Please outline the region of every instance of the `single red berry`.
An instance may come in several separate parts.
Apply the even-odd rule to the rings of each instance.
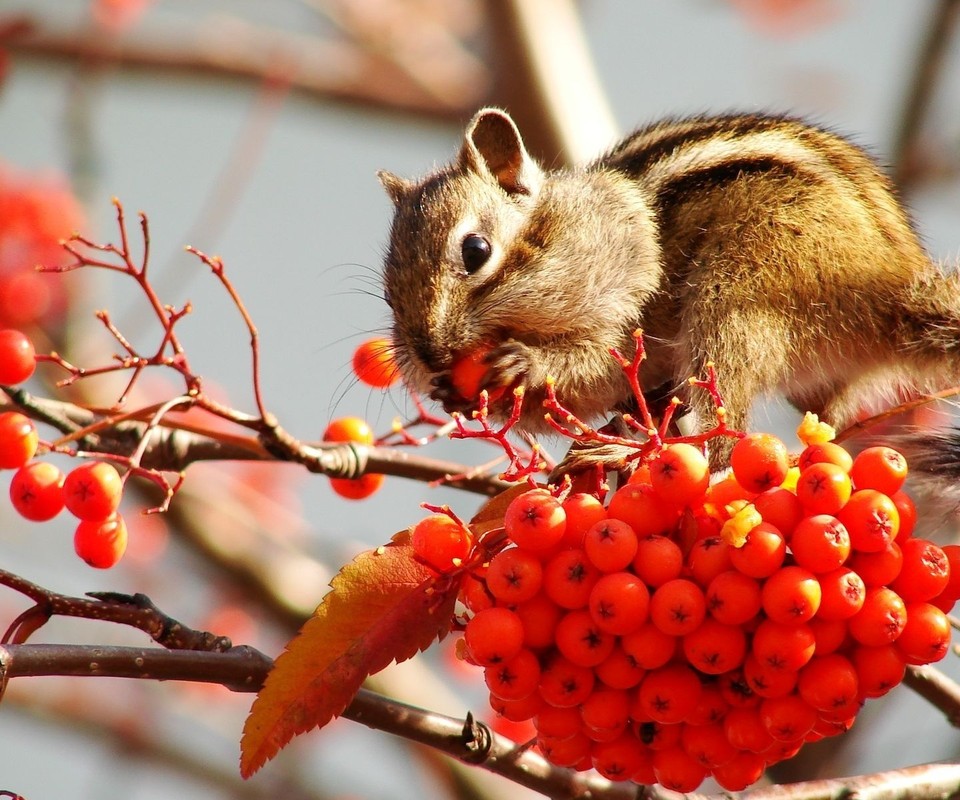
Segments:
[[[903,600],[892,590],[886,587],[874,587],[867,590],[862,608],[850,618],[848,624],[850,633],[857,642],[872,647],[880,646],[892,643],[899,637],[906,623],[906,607]]]
[[[709,484],[710,473],[708,461],[701,450],[689,444],[679,443],[664,447],[650,464],[650,481],[657,493],[665,500],[677,506],[691,505],[701,500]]]
[[[118,509],[122,493],[123,481],[113,465],[103,461],[88,461],[77,466],[66,476],[63,487],[64,505],[73,515],[84,521],[96,522],[105,520]]]
[[[902,454],[892,448],[884,446],[868,447],[859,453],[854,460],[850,473],[853,482],[857,489],[874,489],[891,496],[900,490],[907,476],[908,469],[906,460]]]
[[[906,665],[895,645],[884,645],[880,646],[857,646],[850,651],[850,658],[857,671],[859,691],[863,697],[872,698],[883,696],[902,681],[906,670]]]
[[[679,509],[673,506],[660,496],[651,485],[643,483],[629,483],[615,491],[607,508],[609,517],[621,520],[630,525],[640,538],[652,535],[669,533],[675,525],[680,515]]]
[[[572,549],[561,551],[544,564],[543,583],[543,591],[554,603],[563,608],[570,609],[581,608],[587,605],[593,588],[602,574],[590,561],[583,550]]]
[[[850,555],[851,547],[849,534],[841,522],[834,517],[826,514],[813,515],[800,521],[789,540],[789,545],[797,564],[815,573],[827,572],[842,566]]]
[[[899,529],[899,515],[896,505],[887,495],[872,489],[863,489],[853,493],[849,501],[835,514],[848,530],[853,549],[866,552],[876,552],[884,549],[897,537]]]
[[[560,502],[545,489],[533,489],[514,498],[507,507],[504,518],[504,527],[508,537],[522,549],[535,553],[544,553],[554,548],[563,538],[565,533],[566,517]]]
[[[461,354],[453,363],[450,370],[450,376],[453,387],[457,393],[462,399],[470,401],[478,399],[481,391],[487,389],[489,400],[494,401],[502,397],[507,390],[507,386],[483,386],[483,380],[491,368],[487,362],[487,356],[492,348],[490,345],[484,344],[468,352]]]
[[[753,501],[754,506],[764,521],[776,527],[785,538],[790,538],[794,530],[804,515],[804,510],[795,493],[782,487],[774,487],[759,494]]]
[[[19,412],[10,411],[0,413],[0,469],[18,469],[28,463],[36,453],[38,445],[38,434],[35,426],[29,418]]]
[[[807,663],[814,654],[815,640],[813,632],[807,623],[786,624],[778,623],[771,620],[763,620],[754,631],[752,642],[752,653],[762,665],[778,670],[797,671]]]
[[[585,534],[582,546],[591,562],[602,572],[610,573],[622,570],[631,564],[637,552],[638,538],[631,526],[621,520],[613,519],[604,519],[592,526]]]
[[[836,514],[850,498],[852,491],[852,483],[850,477],[842,467],[828,462],[813,463],[801,472],[796,487],[796,493],[807,514]]]
[[[333,491],[345,499],[358,500],[366,499],[379,490],[385,479],[384,474],[374,473],[367,473],[357,478],[352,479],[342,478],[331,478],[329,482]]]
[[[648,620],[633,632],[624,636],[621,641],[621,645],[626,654],[640,667],[647,670],[659,668],[671,661],[677,652],[678,642],[677,638],[663,632]]]
[[[29,379],[34,372],[36,364],[34,346],[28,337],[20,331],[11,329],[0,330],[0,384],[9,385],[17,385]]]
[[[459,565],[468,554],[472,543],[472,537],[469,531],[446,514],[435,514],[420,520],[414,527],[411,538],[411,544],[415,554],[430,566],[440,572],[448,572],[455,566]]]
[[[586,609],[578,609],[568,612],[558,623],[555,633],[556,646],[560,653],[572,663],[580,666],[595,667],[609,656],[616,643],[615,637],[600,628]]]
[[[120,514],[114,514],[105,520],[81,521],[76,529],[74,537],[74,548],[79,557],[92,567],[106,569],[118,563],[126,550],[128,535],[125,523]]]
[[[762,604],[760,582],[736,570],[729,569],[716,576],[710,583],[706,591],[707,608],[713,618],[726,625],[743,625],[751,620],[760,612]]]
[[[761,596],[763,609],[769,619],[785,624],[792,624],[809,621],[817,611],[820,605],[822,596],[821,587],[816,575],[808,570],[798,566],[785,566],[769,577],[763,585]]]
[[[502,663],[498,663],[485,668],[485,681],[491,693],[501,699],[506,700],[517,700],[525,698],[535,693],[539,684],[540,676],[540,669],[539,662],[535,654],[526,649],[521,649],[514,657]]]
[[[515,612],[505,608],[496,607],[477,612],[465,627],[464,638],[469,654],[478,665],[487,666],[508,662],[516,656],[523,648],[524,635],[522,622]]]
[[[907,621],[900,636],[896,639],[895,646],[907,663],[915,665],[921,665],[935,662],[944,658],[948,651],[951,639],[951,626],[945,613],[931,604],[924,602],[907,603]]]
[[[639,539],[633,561],[633,571],[650,587],[655,589],[668,581],[680,577],[684,565],[683,553],[678,544],[668,537],[659,535],[655,535]]]
[[[356,417],[343,417],[331,421],[323,434],[323,441],[332,442],[355,442],[368,445],[373,444],[375,437],[372,429],[364,419]]]
[[[799,695],[810,705],[817,709],[828,709],[842,707],[857,700],[859,688],[858,676],[855,667],[847,657],[838,654],[818,655],[800,670],[797,687]]]
[[[640,578],[628,572],[615,572],[603,576],[594,584],[589,597],[588,606],[593,620],[601,630],[621,637],[636,630],[647,620],[650,597],[648,588]]]
[[[592,692],[595,682],[595,673],[593,669],[574,664],[558,654],[548,660],[541,674],[539,689],[542,698],[550,705],[560,707],[578,707]]]
[[[642,718],[665,724],[675,724],[683,721],[696,707],[703,686],[695,670],[686,664],[674,663],[649,672],[637,690],[636,702]]]
[[[786,447],[781,440],[771,434],[755,433],[746,436],[738,441],[731,452],[731,466],[737,482],[747,490],[761,492],[781,484],[786,476],[789,466],[789,454]]]
[[[853,458],[842,446],[833,442],[824,442],[824,443],[808,445],[801,453],[798,460],[798,467],[802,471],[814,463],[832,463],[842,467],[845,472],[849,472],[853,463]]]
[[[387,338],[375,338],[363,342],[355,351],[353,355],[353,369],[355,374],[360,381],[374,388],[386,388],[397,382],[399,378],[399,371],[393,357],[393,343]]]
[[[786,543],[781,533],[773,525],[763,522],[756,526],[748,533],[743,546],[730,549],[730,559],[733,567],[746,575],[755,578],[767,578],[781,567],[786,554]]]
[[[679,578],[667,582],[656,589],[651,598],[649,610],[650,621],[663,632],[671,636],[683,636],[695,630],[703,621],[706,615],[706,602],[703,591],[697,584],[686,579]]]
[[[58,515],[64,506],[62,490],[64,475],[55,465],[46,462],[36,461],[21,467],[12,478],[9,491],[12,504],[20,515],[31,521],[46,521]]]
[[[685,657],[692,666],[704,674],[717,675],[733,669],[741,665],[747,652],[747,641],[746,634],[741,625],[725,625],[712,618],[706,618],[697,629],[683,637],[682,646]]]
[[[947,585],[950,575],[950,563],[944,551],[938,546],[924,539],[911,538],[904,541],[901,546],[903,560],[900,573],[889,586],[907,602],[928,601],[940,594]]]

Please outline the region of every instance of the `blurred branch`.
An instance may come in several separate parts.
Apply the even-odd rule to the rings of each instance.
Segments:
[[[292,89],[313,96],[357,102],[444,118],[461,117],[480,102],[489,80],[485,66],[457,41],[438,59],[444,68],[411,71],[411,66],[387,51],[371,52],[350,42],[322,40],[316,36],[266,29],[235,18],[218,18],[208,21],[197,21],[165,33],[129,34],[115,39],[88,29],[64,31],[46,29],[39,24],[17,26],[3,44],[13,54],[104,63],[130,67],[214,75],[256,80],[280,79],[289,83]]]
[[[486,0],[492,52],[490,62],[497,65],[493,97],[508,107],[516,120],[530,149],[551,165],[573,164],[593,158],[619,138],[620,133],[599,80],[574,0]]]
[[[920,47],[902,112],[893,148],[893,180],[904,191],[918,178],[918,140],[944,66],[949,45],[954,38],[957,24],[960,19],[960,0],[938,0],[936,8],[929,21],[926,36]]]

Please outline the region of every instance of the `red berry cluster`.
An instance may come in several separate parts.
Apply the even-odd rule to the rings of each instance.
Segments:
[[[906,665],[936,661],[946,654],[951,632],[944,612],[960,597],[960,550],[911,537],[913,505],[899,489],[907,471],[902,455],[888,448],[870,448],[855,458],[831,442],[809,445],[791,470],[785,446],[777,438],[760,433],[740,440],[732,455],[732,475],[710,487],[707,461],[695,446],[669,444],[604,506],[593,494],[557,496],[545,489],[530,490],[511,501],[504,518],[506,545],[484,563],[468,569],[460,598],[470,613],[461,648],[466,659],[483,667],[493,709],[511,721],[532,720],[537,730],[537,747],[552,763],[579,769],[594,768],[609,779],[661,784],[678,792],[692,791],[710,774],[727,790],[740,790],[756,781],[768,765],[792,756],[806,742],[847,731],[865,699],[882,695],[902,680]],[[442,571],[465,560],[471,544],[455,522],[432,516],[414,529],[414,545],[420,556]]]
[[[127,532],[123,517],[117,512],[124,484],[117,470],[109,463],[98,461],[84,462],[65,476],[58,467],[48,462],[35,460],[40,438],[32,420],[17,411],[0,412],[0,469],[16,469],[10,484],[10,497],[15,510],[30,521],[47,521],[58,515],[65,508],[80,520],[74,536],[76,554],[93,567],[106,568],[116,565],[126,549]],[[34,349],[28,338],[18,330],[0,330],[0,383],[17,384],[29,379],[35,369]]]

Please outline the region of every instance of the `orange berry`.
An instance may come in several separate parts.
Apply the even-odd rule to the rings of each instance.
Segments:
[[[595,667],[609,656],[616,642],[613,634],[602,631],[586,609],[578,609],[569,612],[559,621],[555,633],[556,647],[564,657],[572,663],[580,666]]]
[[[523,639],[524,635],[522,622],[516,613],[506,608],[495,607],[477,612],[465,626],[464,638],[469,654],[476,663],[482,666],[489,666],[510,661],[523,649]]]
[[[841,566],[846,562],[851,550],[851,546],[849,534],[841,522],[834,517],[826,514],[819,514],[803,518],[797,526],[789,540],[790,548],[798,565],[816,573],[828,572]]]
[[[800,670],[797,686],[800,697],[812,707],[818,709],[828,709],[842,707],[857,700],[859,688],[857,671],[851,661],[843,655],[832,654],[828,655],[818,655]]]
[[[818,575],[821,592],[821,599],[817,614],[818,619],[830,621],[848,620],[862,608],[866,595],[866,587],[863,580],[857,572],[847,567],[840,567],[835,570]]]
[[[10,329],[0,330],[0,384],[9,385],[17,385],[29,379],[34,372],[36,364],[34,346],[28,337],[18,330]]]
[[[355,479],[337,478],[330,478],[329,483],[334,492],[345,499],[356,500],[365,499],[379,490],[385,479],[384,474],[372,473],[367,473]]]
[[[764,583],[761,594],[763,609],[769,619],[785,624],[792,624],[809,621],[817,611],[821,602],[821,588],[816,576],[810,571],[798,566],[785,566],[769,577]]]
[[[683,637],[682,646],[685,657],[692,666],[704,674],[717,675],[726,672],[741,665],[747,652],[747,639],[743,628],[738,625],[725,625],[712,618],[706,618],[697,629]]]
[[[448,572],[468,555],[472,542],[472,537],[469,531],[446,514],[435,514],[421,520],[414,526],[411,538],[411,544],[415,554],[430,566],[440,572]]]
[[[481,390],[487,389],[490,401],[499,399],[506,392],[507,386],[483,386],[482,381],[490,369],[486,359],[492,347],[488,345],[483,345],[458,357],[451,366],[450,376],[453,387],[463,400],[474,400],[479,397]]]
[[[804,515],[804,510],[795,493],[781,487],[774,487],[759,494],[753,501],[754,506],[765,522],[769,523],[778,529],[784,537],[789,538]]]
[[[375,441],[374,432],[366,421],[357,417],[343,417],[331,421],[324,432],[322,439],[328,442],[355,442],[370,445]]]
[[[906,670],[906,664],[894,645],[883,645],[879,646],[857,646],[850,651],[850,658],[857,672],[859,691],[863,697],[870,698],[883,696],[902,681]]]
[[[374,388],[387,388],[399,380],[400,374],[393,357],[393,344],[389,339],[378,337],[366,341],[360,344],[354,352],[352,360],[354,373],[360,381]]]
[[[807,514],[836,514],[850,498],[852,491],[851,477],[840,466],[826,462],[813,463],[801,472],[797,484],[796,493]]]
[[[892,590],[886,587],[875,587],[867,589],[862,608],[850,618],[848,623],[850,634],[858,643],[873,647],[893,643],[901,633],[906,623],[906,607],[902,599]]]
[[[886,495],[871,489],[863,489],[853,493],[846,504],[836,515],[848,530],[853,549],[868,552],[875,552],[883,550],[897,537],[899,529],[899,514],[893,501]]]
[[[509,538],[521,548],[534,553],[544,553],[554,548],[563,538],[565,533],[566,517],[560,502],[545,489],[533,489],[518,496],[511,501],[506,510],[504,520],[504,527]]]
[[[592,619],[602,631],[619,636],[623,636],[636,630],[645,622],[648,616],[650,596],[648,588],[640,578],[627,572],[615,572],[603,576],[594,584],[589,597],[588,605]]]
[[[857,489],[875,489],[889,496],[899,491],[907,476],[908,469],[906,460],[902,454],[892,448],[883,446],[875,446],[863,450],[856,456],[850,471],[850,475]]]
[[[910,538],[903,542],[900,548],[902,553],[902,565],[899,575],[890,583],[890,587],[907,602],[927,601],[937,596],[946,588],[950,575],[950,563],[942,548],[924,539]]]
[[[121,515],[114,514],[107,519],[90,521],[82,520],[76,529],[74,537],[74,548],[79,557],[92,567],[106,569],[115,565],[122,557],[126,549],[128,536],[125,523]]]
[[[783,536],[775,527],[767,523],[760,523],[749,532],[742,547],[730,549],[730,560],[734,568],[751,577],[758,578],[766,578],[778,570],[782,564],[786,554],[786,544]]]
[[[31,521],[46,521],[58,515],[64,506],[62,490],[64,475],[55,465],[40,461],[34,461],[20,468],[14,475],[9,488],[11,501],[18,514]]]
[[[853,457],[840,445],[833,442],[824,442],[822,443],[808,445],[801,453],[798,460],[798,467],[802,471],[814,463],[831,463],[841,467],[845,472],[849,472],[853,463]]]
[[[702,589],[695,583],[686,579],[679,578],[667,582],[656,589],[651,598],[649,612],[651,622],[663,632],[672,636],[683,636],[695,630],[704,620],[706,613],[706,601]]]
[[[743,625],[751,620],[760,612],[762,604],[760,585],[758,581],[736,570],[730,569],[719,574],[710,583],[706,591],[707,606],[711,617],[726,625]]]
[[[610,501],[607,511],[610,518],[622,520],[631,526],[639,538],[657,534],[666,534],[674,528],[679,517],[679,510],[661,497],[651,485],[639,483],[625,485],[616,491]]]
[[[485,578],[489,591],[503,604],[513,606],[532,599],[540,593],[543,577],[543,569],[541,561],[534,555],[518,548],[513,547],[501,551],[490,561]]]
[[[112,515],[119,507],[123,486],[123,482],[115,467],[105,461],[88,461],[74,468],[65,478],[62,491],[65,507],[75,516],[82,520],[92,522],[102,522]]]
[[[907,622],[894,645],[906,663],[916,665],[932,663],[943,659],[948,651],[951,639],[951,626],[945,613],[931,604],[923,602],[913,602],[906,605]]]
[[[690,666],[680,663],[675,663],[650,671],[638,688],[636,698],[637,706],[642,712],[642,718],[665,724],[675,724],[683,721],[696,707],[701,690],[701,680]]]
[[[665,633],[648,620],[636,630],[623,636],[621,643],[622,648],[635,663],[643,669],[650,670],[656,669],[665,665],[673,658],[677,650],[677,638]]]
[[[633,570],[649,587],[656,588],[670,580],[680,577],[683,567],[683,554],[678,545],[668,537],[657,535],[639,539],[633,561]]]
[[[602,575],[592,563],[583,550],[571,549],[560,551],[545,563],[543,575],[543,591],[552,601],[562,608],[569,609],[581,608],[587,605],[592,590]]]
[[[0,469],[18,469],[28,463],[35,456],[38,446],[38,434],[34,423],[27,417],[19,412],[10,411],[0,413]]]
[[[637,551],[638,545],[637,535],[629,524],[617,519],[605,519],[595,524],[586,532],[583,543],[583,548],[591,562],[604,573],[618,572],[631,564]]]
[[[525,698],[536,692],[540,678],[540,669],[538,657],[528,649],[521,649],[514,657],[502,663],[498,663],[485,668],[484,677],[488,688],[492,694],[504,700],[517,700]]]
[[[731,453],[731,466],[737,482],[749,491],[761,492],[781,484],[786,476],[789,465],[789,455],[786,447],[780,439],[770,434],[762,433],[755,433],[745,436],[736,443]]]
[[[689,506],[701,500],[709,484],[710,473],[708,461],[699,448],[684,442],[664,447],[650,464],[650,480],[654,488],[662,498],[677,506]]]

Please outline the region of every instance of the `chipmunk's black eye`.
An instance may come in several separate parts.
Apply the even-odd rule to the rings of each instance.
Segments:
[[[489,260],[492,250],[489,240],[477,234],[469,234],[463,240],[461,246],[461,256],[464,267],[468,274],[472,274],[482,267]]]

